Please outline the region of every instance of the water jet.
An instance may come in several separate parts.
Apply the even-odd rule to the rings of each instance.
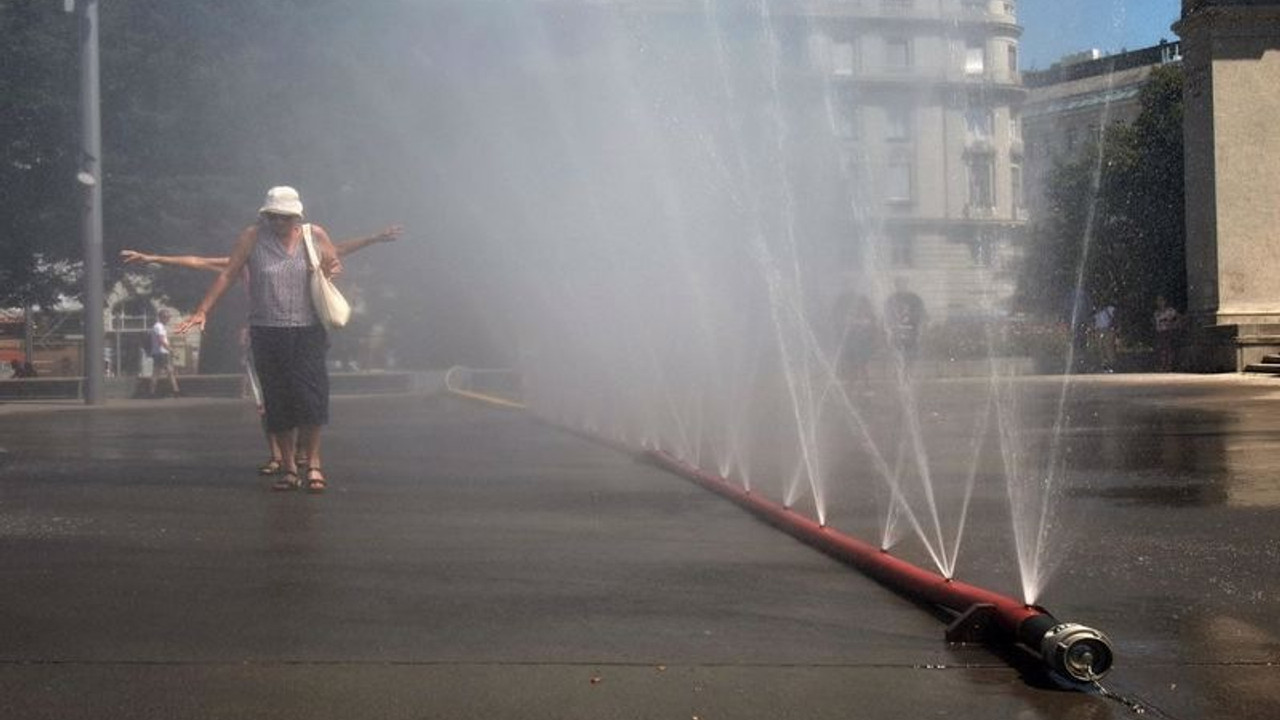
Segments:
[[[954,617],[944,636],[950,642],[1016,645],[1032,655],[1047,669],[1070,684],[1084,686],[1097,682],[1108,673],[1114,662],[1114,649],[1108,637],[1102,632],[1079,623],[1061,622],[1044,608],[959,581],[950,573],[944,576],[916,566],[893,556],[888,548],[873,546],[796,512],[790,508],[658,449],[645,445],[638,451],[618,441],[558,424],[573,434],[628,454],[633,454],[729,499],[787,534],[848,564],[909,599],[943,609]],[[490,398],[448,387],[449,391],[469,399],[493,402]]]

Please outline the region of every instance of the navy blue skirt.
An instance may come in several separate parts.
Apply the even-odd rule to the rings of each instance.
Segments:
[[[306,327],[277,327],[253,326],[250,330],[254,365],[260,379],[263,395],[265,425],[269,432],[282,432],[303,426],[328,424],[329,415],[329,380],[326,359],[328,344],[327,332],[320,324]]]

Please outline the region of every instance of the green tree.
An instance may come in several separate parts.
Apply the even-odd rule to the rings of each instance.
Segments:
[[[101,3],[104,254],[110,284],[123,269],[114,259],[121,248],[168,254],[224,255],[270,185],[293,184],[302,189],[310,217],[339,237],[364,234],[398,220],[422,237],[449,238],[452,246],[406,241],[391,249],[363,254],[348,264],[347,281],[385,290],[366,293],[369,316],[384,319],[395,309],[399,342],[413,362],[446,363],[473,352],[447,354],[464,343],[440,341],[446,335],[470,339],[475,322],[455,331],[445,328],[462,294],[471,293],[484,313],[493,302],[467,277],[491,271],[487,264],[462,273],[481,261],[468,241],[502,204],[491,191],[507,160],[492,154],[492,130],[526,136],[521,107],[510,100],[529,90],[514,80],[517,52],[539,10],[523,3],[476,3],[469,0],[381,0],[370,4],[341,0],[113,0]],[[78,293],[80,193],[74,179],[78,158],[78,46],[75,21],[56,0],[0,0],[0,217],[0,299],[8,304]],[[156,270],[151,291],[180,308],[192,308],[211,278],[186,271]],[[245,315],[230,302],[213,314],[202,362],[228,346],[234,363],[234,331]],[[455,209],[473,205],[481,212],[464,218]]]
[[[1178,65],[1156,68],[1141,93],[1141,111],[1132,124],[1108,127],[1099,143],[1079,156],[1059,164],[1048,176],[1046,214],[1032,230],[1030,251],[1019,282],[1019,300],[1023,308],[1050,317],[1065,317],[1078,286],[1096,305],[1107,303],[1117,306],[1121,334],[1130,340],[1147,341],[1152,333],[1151,314],[1155,297],[1162,294],[1178,307],[1186,303],[1182,110],[1183,73]]]
[[[1176,307],[1185,307],[1186,295],[1183,122],[1183,76],[1180,66],[1167,66],[1154,71],[1141,96],[1142,110],[1132,125],[1117,133],[1105,190],[1108,224],[1100,233],[1099,252],[1091,255],[1086,276],[1096,298],[1112,297],[1120,311],[1121,332],[1131,339],[1149,340],[1154,329],[1151,318],[1155,297],[1162,294]]]
[[[0,89],[0,299],[0,306],[49,303],[72,288],[75,280],[66,263],[78,256],[77,211],[79,207],[74,178],[77,165],[75,134],[77,130],[77,70],[75,26],[58,4],[1,0],[0,9]]]

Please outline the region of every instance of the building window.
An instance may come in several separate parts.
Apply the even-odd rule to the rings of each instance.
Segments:
[[[979,76],[985,74],[986,56],[985,42],[973,40],[966,42],[964,71],[967,76]]]
[[[847,238],[839,245],[839,255],[842,267],[847,268],[861,268],[864,264],[864,247],[861,235],[855,234]]]
[[[966,126],[970,140],[981,140],[988,141],[992,138],[994,129],[994,119],[992,111],[988,108],[969,108],[966,112]]]
[[[830,107],[830,120],[833,134],[840,140],[853,141],[860,139],[861,122],[858,108],[846,102],[834,101]]]
[[[1020,209],[1025,207],[1023,174],[1022,168],[1020,164],[1013,164],[1011,167],[1011,198],[1015,209]]]
[[[886,67],[890,70],[904,70],[910,68],[912,63],[910,44],[906,38],[886,38],[885,43],[885,59]]]
[[[1010,117],[1009,124],[1010,142],[1015,143],[1022,141],[1022,132],[1020,118],[1016,112],[1011,112]]]
[[[967,10],[972,10],[985,11],[988,4],[987,0],[962,0],[963,7]]]
[[[1065,133],[1065,148],[1068,153],[1073,153],[1076,149],[1078,142],[1078,133],[1076,128],[1070,126]]]
[[[834,75],[843,76],[850,76],[854,74],[856,53],[854,44],[850,42],[834,43],[831,47],[831,70]]]
[[[855,183],[860,182],[864,174],[865,160],[861,153],[857,152],[851,148],[845,147],[840,150],[838,155],[841,172],[845,178],[849,179]]]
[[[974,209],[989,209],[995,207],[994,168],[994,161],[992,156],[985,154],[971,155],[968,160],[969,198],[968,205]]]
[[[889,161],[885,178],[886,190],[886,201],[893,203],[910,203],[913,198],[913,169],[910,156],[905,154],[895,154]]]
[[[995,243],[991,233],[981,229],[976,232],[970,243],[971,256],[975,266],[989,268],[994,265],[995,255]]]
[[[808,53],[807,37],[799,33],[787,33],[779,35],[778,40],[779,57],[786,66],[797,69],[805,69],[809,60]]]
[[[912,127],[912,114],[909,107],[901,106],[886,106],[885,111],[886,128],[885,133],[886,140],[903,142],[911,140],[913,136]]]
[[[812,69],[822,72],[828,72],[830,65],[830,51],[831,41],[829,37],[821,33],[814,33],[809,36],[808,41],[809,64]]]
[[[888,238],[890,261],[892,266],[900,268],[909,268],[915,266],[915,236],[907,230],[894,230],[889,232]]]
[[[1019,72],[1018,57],[1018,46],[1010,44],[1007,49],[1009,74],[1015,75]]]

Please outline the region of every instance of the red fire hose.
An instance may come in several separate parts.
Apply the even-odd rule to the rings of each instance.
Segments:
[[[745,490],[720,477],[685,463],[662,451],[648,450],[644,455],[658,465],[731,500],[788,534],[854,567],[888,587],[910,598],[947,609],[958,617],[948,630],[947,639],[958,642],[1009,640],[1020,643],[1042,659],[1053,670],[1073,682],[1086,683],[1100,679],[1112,666],[1113,654],[1109,639],[1100,632],[1075,623],[1061,623],[1041,607],[1031,606],[1013,598],[944,577],[911,564],[871,545],[822,525],[757,494]]]
[[[700,469],[659,450],[645,450],[643,456],[663,468],[688,479],[735,502],[786,533],[845,562],[908,598],[945,608],[957,617],[947,631],[947,639],[956,642],[1001,641],[1018,643],[1040,659],[1053,672],[1071,682],[1083,684],[1098,681],[1110,670],[1115,656],[1109,639],[1103,633],[1078,623],[1061,623],[1043,608],[1026,604],[1013,598],[947,578],[908,563],[866,543],[826,527],[761,496],[742,489],[723,478]],[[604,437],[560,426],[578,435],[629,454],[635,449]],[[488,401],[485,397],[473,393],[465,396]]]

